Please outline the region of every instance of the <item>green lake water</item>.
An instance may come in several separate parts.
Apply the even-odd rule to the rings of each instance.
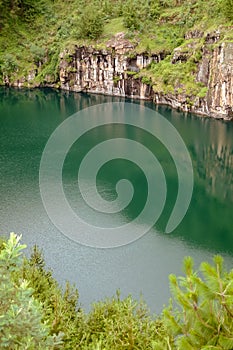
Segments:
[[[232,268],[233,258],[233,123],[229,123],[179,112],[164,106],[156,107],[151,102],[127,100],[114,97],[63,92],[49,89],[21,90],[0,88],[0,194],[1,198],[0,211],[0,234],[5,235],[12,231],[23,235],[23,241],[31,248],[35,243],[43,249],[46,262],[60,283],[64,284],[66,280],[76,284],[79,290],[81,303],[86,309],[94,301],[113,295],[118,288],[123,296],[131,294],[137,299],[142,294],[152,311],[159,312],[169,296],[168,275],[172,273],[182,274],[182,259],[188,255],[193,256],[197,266],[203,260],[210,260],[213,255],[219,253],[223,255],[227,266]],[[176,198],[178,188],[177,173],[169,153],[159,141],[143,131],[126,125],[113,127],[109,125],[95,129],[82,137],[81,144],[75,143],[71,148],[64,163],[63,172],[63,183],[66,196],[74,210],[93,221],[97,220],[97,213],[84,205],[77,188],[77,175],[79,164],[85,153],[101,141],[116,137],[129,138],[139,142],[152,151],[160,161],[166,175],[167,187],[167,201],[161,216],[155,225],[146,235],[132,243],[121,247],[110,249],[102,249],[87,247],[71,240],[60,232],[48,218],[41,199],[39,185],[39,170],[42,153],[51,134],[64,120],[74,113],[86,107],[107,102],[124,102],[140,104],[156,110],[172,123],[183,139],[187,147],[192,161],[194,173],[194,186],[192,198],[188,211],[180,225],[171,234],[165,234],[164,230]],[[136,189],[132,202],[120,215],[107,217],[108,225],[114,225],[117,220],[130,221],[140,213],[146,200],[147,184],[143,172],[133,163],[123,159],[116,159],[105,164],[100,170],[98,176],[98,185],[104,198],[111,201],[116,194],[115,187],[118,180],[127,177]]]

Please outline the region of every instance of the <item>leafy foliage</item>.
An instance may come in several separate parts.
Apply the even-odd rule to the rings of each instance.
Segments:
[[[195,72],[197,68],[196,64],[194,63],[192,59],[187,60],[187,62],[180,64],[172,64],[170,55],[165,58],[165,59],[157,64],[153,64],[144,71],[140,72],[142,76],[148,76],[148,71],[150,76],[152,76],[152,80],[153,84],[155,90],[165,93],[171,92],[175,93],[175,89],[179,93],[185,92],[187,96],[188,95],[196,95],[200,90],[203,86],[195,81]]]
[[[72,338],[79,325],[79,321],[82,317],[82,312],[79,312],[77,307],[78,297],[78,291],[67,283],[64,292],[60,288],[52,276],[51,272],[45,270],[45,264],[42,255],[37,246],[35,246],[31,255],[30,260],[24,258],[21,274],[22,277],[28,279],[28,284],[33,290],[33,295],[43,306],[44,318],[50,325],[50,333],[58,335],[59,333],[63,334],[63,344],[68,339]],[[65,349],[65,345],[62,345]]]
[[[117,33],[122,32],[135,44],[135,53],[159,54],[164,52],[164,57],[168,54],[172,55],[174,49],[179,46],[185,41],[184,36],[188,30],[199,30],[203,32],[211,31],[215,28],[221,27],[222,39],[231,40],[230,27],[225,26],[230,25],[233,19],[232,0],[137,0],[92,0],[88,1],[82,0],[65,1],[61,0],[0,0],[0,84],[13,84],[18,81],[24,86],[34,86],[52,84],[59,88],[59,57],[62,50],[71,48],[74,50],[75,45],[89,45],[101,47],[105,47],[108,40]],[[189,94],[191,90],[204,97],[204,90],[194,82],[185,82],[182,77],[181,88]],[[155,69],[143,74],[144,80],[155,81],[158,77]],[[175,89],[173,82],[163,83],[159,82],[160,87],[165,87],[164,93]],[[178,67],[174,65],[169,67],[174,77],[177,73]],[[186,64],[185,73],[190,69]],[[161,79],[166,80],[166,75]]]
[[[148,310],[143,302],[139,303],[133,300],[130,296],[122,300],[120,298],[120,294],[118,291],[116,297],[94,304],[91,311],[87,316],[83,328],[82,344],[84,349],[96,349],[99,347],[102,349],[143,349],[156,349],[156,345],[164,345],[164,339],[165,331],[162,323],[160,319],[154,320],[150,317]]]
[[[203,350],[214,349],[233,349],[233,270],[228,273],[223,269],[223,259],[219,256],[215,256],[213,266],[206,262],[201,263],[200,270],[205,278],[201,278],[197,273],[193,271],[193,260],[189,257],[184,260],[184,267],[186,276],[177,278],[174,274],[170,276],[171,290],[175,300],[180,308],[173,308],[164,311],[165,322],[170,332],[171,330],[171,336],[175,338],[175,344],[177,349],[191,349],[195,350],[199,349]]]
[[[103,23],[104,25],[103,18],[103,13],[98,7],[89,5],[84,8],[81,15],[79,28],[81,37],[93,39],[97,39],[103,31]]]
[[[232,21],[233,19],[233,0],[224,0],[220,1],[220,10],[222,11],[226,18]]]
[[[1,277],[0,282],[0,339],[0,349],[39,349],[43,350],[51,348],[55,345],[53,338],[49,334],[49,327],[42,320],[42,311],[40,303],[32,296],[33,291],[29,286],[26,280],[15,278],[15,275],[21,270],[21,258],[20,260],[21,251],[25,246],[19,244],[20,237],[18,237],[12,233],[7,243],[4,244],[0,254],[0,273]]]
[[[45,264],[40,251],[35,246],[29,260],[20,253],[24,247],[19,243],[20,237],[12,234],[7,242],[0,242],[0,268],[1,272],[0,287],[0,349],[36,349],[47,350],[51,349],[110,350],[132,349],[165,350],[232,350],[233,343],[233,270],[228,272],[224,270],[223,259],[219,256],[214,257],[214,265],[203,261],[198,272],[193,270],[193,260],[188,256],[184,262],[185,277],[170,276],[170,283],[173,299],[168,307],[164,309],[160,316],[152,317],[144,303],[133,300],[130,296],[121,300],[119,291],[115,297],[94,304],[90,312],[86,314],[78,305],[78,291],[68,284],[63,292],[50,272],[45,269]]]

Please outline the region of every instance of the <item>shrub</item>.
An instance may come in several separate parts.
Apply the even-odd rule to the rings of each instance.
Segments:
[[[102,11],[98,8],[90,5],[85,7],[82,13],[80,20],[79,28],[81,37],[85,38],[96,39],[102,34],[103,30],[104,21],[103,20],[103,15]]]
[[[233,0],[220,0],[220,8],[222,12],[226,18],[232,21],[233,19]]]
[[[39,349],[43,350],[48,349],[52,349],[55,344],[53,338],[49,336],[49,327],[42,321],[43,315],[40,303],[32,297],[33,290],[29,286],[26,280],[20,279],[16,279],[15,276],[20,270],[22,260],[20,256],[21,254],[21,250],[26,247],[19,243],[20,237],[17,237],[15,234],[11,233],[9,240],[3,244],[3,248],[0,253],[0,273],[1,277],[0,282],[0,339],[0,349],[17,349],[21,350],[30,349]]]
[[[172,308],[164,311],[164,318],[171,337],[175,339],[175,348],[189,350],[233,349],[233,269],[228,274],[223,267],[223,259],[219,256],[214,256],[214,266],[204,261],[199,268],[204,278],[200,277],[198,273],[193,271],[193,260],[189,257],[184,260],[185,277],[177,277],[174,275],[170,275],[170,285],[173,296],[179,307]]]
[[[0,270],[1,274],[0,287],[0,348],[12,350],[40,350],[59,349],[100,350],[146,350],[233,350],[233,270],[226,272],[223,266],[223,259],[219,256],[215,256],[213,265],[203,261],[198,271],[193,271],[193,260],[188,256],[184,261],[185,276],[179,277],[170,274],[170,284],[173,300],[160,316],[152,317],[144,303],[133,300],[131,296],[121,299],[118,291],[116,296],[94,304],[90,312],[86,314],[77,306],[78,292],[68,284],[63,293],[50,271],[45,270],[44,260],[38,248],[34,247],[31,258],[22,260],[21,251],[25,246],[19,244],[19,238],[12,233],[8,242],[0,243]]]
[[[94,304],[91,311],[86,317],[86,321],[84,325],[82,341],[83,343],[83,349],[109,349],[114,350],[129,349],[152,349],[159,349],[159,344],[164,346],[164,339],[165,331],[163,327],[163,324],[160,319],[154,320],[152,319],[146,306],[143,302],[140,303],[134,300],[129,296],[121,301],[119,292],[118,291],[116,297]]]
[[[18,64],[16,60],[15,56],[9,53],[2,57],[1,69],[4,75],[5,73],[6,75],[13,72],[18,68]]]
[[[45,58],[45,53],[46,55],[45,49],[34,44],[33,43],[30,47],[30,51],[33,57],[33,59],[36,65],[39,66],[39,65]]]
[[[123,23],[126,28],[132,31],[136,30],[140,30],[145,25],[145,21],[150,15],[150,9],[147,3],[141,0],[140,1],[136,0],[127,0],[124,6],[123,11]],[[152,9],[151,16],[154,16],[155,14],[156,9]]]
[[[41,303],[43,308],[43,319],[50,325],[50,334],[55,335],[63,334],[62,341],[63,339],[62,349],[73,349],[79,338],[79,332],[78,330],[83,317],[83,313],[78,306],[78,291],[68,283],[66,284],[64,292],[53,277],[51,271],[47,271],[45,268],[45,263],[41,252],[36,245],[34,247],[30,259],[25,258],[20,275],[24,278],[27,278],[29,286],[33,289],[33,297]]]

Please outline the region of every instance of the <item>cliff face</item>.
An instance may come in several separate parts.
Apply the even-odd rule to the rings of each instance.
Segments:
[[[80,92],[81,91],[96,93],[153,100],[156,104],[166,104],[184,111],[189,111],[217,118],[222,118],[228,120],[233,119],[233,43],[218,43],[220,36],[218,32],[207,35],[201,48],[202,56],[197,65],[195,80],[202,83],[206,87],[208,92],[205,97],[191,96],[192,102],[190,105],[190,97],[183,93],[164,93],[152,88],[146,79],[134,77],[141,69],[147,67],[153,60],[156,64],[165,58],[165,54],[162,52],[156,55],[140,54],[133,54],[134,47],[121,33],[109,42],[106,49],[96,49],[92,47],[76,47],[73,52],[65,51],[60,56],[60,66],[59,73],[60,85],[62,89]],[[189,51],[176,48],[173,53],[172,64],[181,64],[186,61],[189,54]],[[196,39],[204,36],[202,32],[196,32],[188,33],[186,39]]]
[[[208,115],[213,116],[221,116],[225,118],[232,119],[233,117],[233,43],[222,43],[220,46],[215,48],[210,59],[208,69],[208,79],[207,83],[208,89],[207,99]]]
[[[182,45],[171,52],[166,54],[162,52],[151,55],[147,53],[135,54],[135,44],[124,38],[124,33],[119,33],[107,43],[106,48],[100,49],[92,47],[78,46],[71,50],[66,50],[59,55],[59,78],[56,82],[53,77],[47,75],[42,85],[57,87],[67,90],[80,92],[80,91],[127,97],[153,100],[156,104],[166,104],[183,111],[188,111],[216,118],[221,118],[227,120],[233,120],[233,42],[221,42],[221,34],[217,31],[206,35],[198,30],[186,34],[186,45]],[[173,65],[181,65],[188,61],[198,47],[200,57],[195,61],[196,69],[194,79],[197,84],[201,83],[204,89],[201,94],[188,93],[178,85],[171,91],[164,92],[163,88],[157,89],[156,85],[151,86],[149,78],[140,78],[138,72],[149,65],[158,63],[164,60],[167,54],[171,54],[170,67],[172,73]],[[29,72],[25,77],[12,83],[6,75],[5,85],[36,87],[37,70]]]
[[[134,76],[140,69],[144,68],[154,60],[161,60],[160,55],[150,56],[144,54],[131,57],[130,54],[134,47],[130,42],[119,35],[115,40],[110,41],[107,48],[98,50],[91,47],[76,47],[75,52],[63,52],[60,56],[61,59],[59,76],[62,89],[70,90],[79,92],[86,91],[93,93],[98,93],[110,95],[148,99],[152,97],[152,89],[150,85],[143,83],[140,78],[135,79]]]

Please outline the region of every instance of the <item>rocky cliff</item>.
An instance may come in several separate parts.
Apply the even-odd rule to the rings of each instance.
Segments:
[[[196,63],[195,81],[202,83],[202,87],[206,87],[206,92],[205,96],[193,95],[187,95],[183,90],[180,94],[177,88],[172,92],[167,92],[159,91],[138,73],[153,62],[158,63],[167,56],[163,51],[158,54],[150,55],[148,53],[136,54],[134,45],[124,38],[124,34],[120,33],[113,39],[109,41],[105,49],[98,49],[91,47],[77,47],[72,51],[67,50],[61,53],[59,73],[60,85],[62,89],[77,91],[87,91],[93,93],[97,93],[153,100],[156,104],[167,104],[175,108],[217,118],[222,118],[228,120],[233,119],[233,42],[221,42],[219,31],[205,35],[199,31],[186,34],[186,39],[191,43],[183,47],[175,49],[172,55],[171,64],[181,64],[187,61],[196,39],[200,48],[201,55],[201,57]],[[200,37],[204,43],[200,47]]]
[[[119,33],[109,40],[104,49],[91,46],[77,46],[69,50],[64,50],[59,57],[58,79],[47,75],[42,85],[57,87],[67,90],[80,92],[80,91],[110,95],[153,100],[156,104],[166,104],[178,109],[227,120],[233,120],[233,42],[222,41],[220,32],[216,31],[212,33],[205,34],[199,31],[193,31],[186,34],[185,43],[171,52],[162,51],[156,54],[144,53],[137,53],[136,45],[125,38],[124,33]],[[150,65],[160,63],[169,58],[170,73],[174,75],[175,65],[184,65],[192,59],[195,67],[194,71],[190,72],[195,85],[200,87],[201,91],[188,89],[177,80],[173,84],[172,89],[166,91],[166,82],[158,87],[153,79],[153,71],[151,76],[145,73]],[[37,70],[29,72],[28,76],[16,81],[10,82],[7,76],[4,82],[8,85],[19,86],[36,86]],[[157,71],[157,79],[160,75],[160,71]]]
[[[208,71],[206,80],[206,84],[208,87],[208,92],[206,102],[207,114],[211,116],[221,116],[224,118],[233,119],[233,43],[229,42],[227,43],[223,43],[214,49],[209,61],[207,61],[206,66],[206,72]],[[204,62],[202,64],[204,67]]]
[[[74,52],[65,51],[60,56],[61,61],[59,73],[61,88],[74,91],[87,91],[93,93],[98,93],[110,95],[133,97],[137,98],[146,99],[152,99],[153,91],[151,86],[142,82],[143,79],[135,78],[134,75],[150,64],[152,60],[159,60],[163,59],[159,55],[155,56],[151,56],[143,54],[139,55],[132,54],[134,47],[128,40],[124,39],[124,35],[121,33],[108,43],[106,49],[96,49],[92,47],[76,47]]]

